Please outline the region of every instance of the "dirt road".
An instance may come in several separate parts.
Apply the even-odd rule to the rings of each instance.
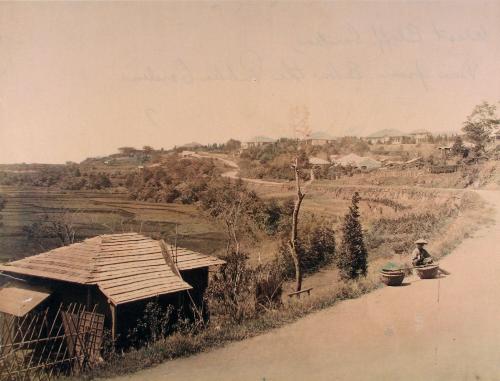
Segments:
[[[500,240],[500,191],[481,191],[481,195],[496,206],[495,225],[481,230],[472,238],[464,241],[452,254],[441,261],[441,266],[452,273],[447,277],[431,280],[410,279],[410,285],[394,288],[386,287],[356,300],[347,301],[302,319],[295,323],[264,335],[189,358],[172,361],[121,380],[232,380],[469,380],[500,380]]]
[[[265,180],[248,178],[244,178],[239,175],[240,169],[237,163],[233,161],[219,155],[211,154],[207,153],[203,153],[196,156],[203,158],[208,158],[220,160],[224,164],[232,169],[228,171],[221,174],[222,178],[223,177],[234,179],[240,179],[246,182],[251,183],[264,185],[279,186],[283,186],[287,184],[286,182],[277,182]]]

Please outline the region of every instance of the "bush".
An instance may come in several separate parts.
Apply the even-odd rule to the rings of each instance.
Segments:
[[[212,160],[200,159],[181,159],[177,157],[171,157],[164,162],[162,167],[150,168],[146,168],[128,176],[125,182],[131,198],[136,200],[163,203],[168,203],[179,202],[185,204],[191,204],[199,201],[203,194],[207,189],[209,180],[218,173]]]
[[[320,268],[333,262],[335,258],[336,252],[335,235],[334,230],[329,227],[322,225],[318,225],[314,222],[311,222],[302,228],[298,242],[298,251],[301,258],[302,269],[305,274],[317,272]],[[289,278],[295,276],[295,270],[288,242],[288,238],[286,235],[282,240],[279,250],[278,260],[284,277]]]
[[[100,173],[91,173],[89,177],[87,189],[94,189],[99,190],[111,187],[112,185],[111,181],[108,175],[98,172]]]
[[[254,316],[256,308],[256,297],[253,270],[248,266],[247,262],[248,258],[246,254],[233,251],[223,258],[226,262],[213,277],[207,289],[205,297],[209,310],[211,316],[222,321],[228,320],[234,322],[240,322]]]
[[[80,190],[85,188],[87,184],[87,180],[85,178],[81,177],[68,177],[63,180],[60,185],[60,188],[66,190]]]
[[[255,282],[255,292],[257,307],[258,308],[270,309],[275,308],[281,305],[282,289],[283,282],[284,280],[277,261],[274,261],[265,265],[259,265],[254,272]]]
[[[240,161],[239,163],[241,176],[253,178],[267,178],[287,180],[293,180],[295,177],[295,173],[291,166],[291,164],[299,151],[299,163],[301,168],[308,168],[308,155],[306,151],[298,146],[297,141],[292,139],[281,139],[274,143],[259,147],[255,147],[244,150],[240,156]],[[309,172],[304,170],[301,174],[301,178],[304,180],[309,180]]]
[[[23,172],[0,172],[0,185],[44,187],[56,187],[66,190],[76,190],[87,189],[98,190],[111,187],[112,183],[109,175],[99,172],[82,175],[78,165],[73,163],[69,165],[31,165]]]
[[[129,343],[135,346],[142,346],[148,343],[151,343],[166,337],[170,330],[173,310],[173,306],[169,305],[163,308],[157,300],[146,303],[143,316],[139,318],[136,325],[128,334]]]
[[[73,219],[75,216],[66,211],[64,214],[55,218],[51,218],[47,215],[43,215],[40,219],[22,228],[23,232],[26,237],[27,241],[37,244],[40,248],[45,249],[43,243],[46,239],[55,241],[57,247],[70,245],[75,242],[76,234],[75,225]]]

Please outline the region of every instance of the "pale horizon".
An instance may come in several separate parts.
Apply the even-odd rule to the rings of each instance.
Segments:
[[[244,140],[260,134],[271,137],[294,136],[290,124],[290,112],[295,107],[308,108],[311,131],[324,131],[334,136],[367,135],[381,129],[395,129],[406,132],[423,128],[434,133],[458,132],[475,105],[483,101],[497,103],[500,99],[500,2],[460,2],[267,3],[248,2],[158,3],[0,3],[0,163],[63,163],[113,153],[121,146],[168,148],[195,141],[203,144],[226,141],[230,138]]]

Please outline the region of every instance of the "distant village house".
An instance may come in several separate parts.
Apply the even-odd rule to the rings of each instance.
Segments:
[[[433,134],[425,130],[416,130],[409,133],[405,133],[395,129],[385,129],[376,132],[363,138],[362,139],[371,144],[408,144],[421,143],[428,142]]]
[[[244,149],[259,147],[271,144],[275,142],[275,140],[271,138],[263,136],[257,136],[247,141],[243,142],[241,148]]]
[[[329,134],[325,132],[315,132],[306,137],[300,141],[306,145],[317,146],[322,146],[333,143],[335,140],[335,138]]]
[[[353,153],[352,153],[336,159],[335,159],[334,163],[345,167],[349,166],[354,168],[370,170],[379,169],[382,165],[382,163],[374,159],[367,157],[359,156]]]
[[[410,133],[409,135],[415,142],[416,143],[424,143],[429,141],[432,135],[430,132],[422,129],[418,130],[416,130]]]

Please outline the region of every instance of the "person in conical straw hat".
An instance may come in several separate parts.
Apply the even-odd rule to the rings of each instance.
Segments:
[[[433,258],[429,253],[424,247],[427,243],[428,242],[424,239],[418,239],[415,243],[417,247],[413,250],[412,255],[412,262],[414,266],[418,266],[427,265],[433,263]]]

